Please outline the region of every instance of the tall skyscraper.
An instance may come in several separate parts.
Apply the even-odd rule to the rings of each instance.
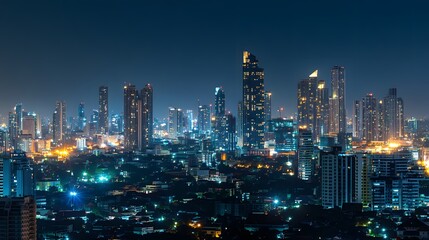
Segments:
[[[136,89],[135,85],[129,84],[124,86],[124,145],[125,149],[132,150],[138,150],[138,128],[139,130],[138,123],[138,92]]]
[[[93,111],[90,118],[89,127],[89,135],[91,136],[95,136],[93,135],[97,134],[98,128],[99,130],[98,123],[99,117],[99,113],[97,109],[93,109]]]
[[[303,126],[301,126],[298,133],[298,178],[305,180],[310,180],[313,175],[315,167],[315,161],[313,160],[314,150],[313,138],[312,132]]]
[[[225,114],[225,93],[222,87],[216,87],[215,90],[215,116],[224,116]]]
[[[260,67],[258,61],[254,55],[247,51],[243,51],[243,56],[243,127],[243,147],[247,149],[257,148],[258,149],[263,149],[264,145],[265,105],[264,99],[265,95],[264,84],[264,69]]]
[[[384,140],[395,139],[403,137],[404,133],[404,107],[402,99],[397,97],[397,88],[390,88],[387,95],[384,99]]]
[[[361,125],[362,115],[361,117],[362,110],[361,105],[361,101],[357,100],[355,100],[353,106],[353,137],[357,138],[361,138]]]
[[[35,201],[33,197],[22,197],[18,198],[0,198],[0,239],[16,239],[37,240],[36,214],[36,205]]]
[[[141,91],[139,99],[139,105],[138,109],[139,117],[138,122],[139,120],[139,142],[140,150],[145,150],[149,145],[152,141],[153,135],[153,89],[151,85],[147,84]]]
[[[269,128],[269,121],[271,120],[272,116],[271,101],[272,93],[270,91],[266,91],[265,94],[264,105],[265,103],[264,109],[265,113],[265,132],[268,132]]]
[[[99,133],[103,134],[107,134],[108,132],[109,124],[108,101],[108,87],[106,86],[100,86],[99,89],[99,122],[98,120]]]
[[[24,116],[23,115],[22,122],[23,127],[21,133],[23,135],[31,135],[32,140],[33,139],[36,139],[37,127],[37,115],[33,113],[34,114],[28,114]]]
[[[112,114],[111,117],[111,127],[110,132],[113,134],[117,134],[122,133],[124,129],[123,122],[123,116],[119,114]]]
[[[84,104],[85,103],[81,102],[78,107],[78,126],[77,130],[82,131],[84,131],[86,124],[85,109]]]
[[[18,103],[18,105],[17,103],[14,109],[16,116],[17,127],[17,131],[18,135],[21,134],[22,126],[22,122],[23,112],[22,103]]]
[[[362,102],[362,139],[368,141],[374,141],[378,140],[378,119],[379,115],[377,113],[377,101],[375,97],[374,97],[372,93],[368,93],[363,99]]]
[[[56,145],[60,144],[64,139],[65,141],[65,136],[67,127],[66,118],[66,105],[64,101],[57,101],[55,110],[53,116],[53,126],[52,124],[53,130],[53,143]]]
[[[313,140],[319,141],[321,136],[328,132],[327,129],[329,126],[329,103],[328,90],[326,87],[325,81],[321,80],[318,80],[318,70],[315,70],[308,78],[300,81],[298,85],[298,123],[300,127],[305,127],[312,132],[313,136]]]
[[[168,127],[168,133],[170,138],[176,138],[182,135],[183,135],[183,127],[184,123],[183,122],[184,118],[184,114],[182,110],[182,109],[171,107],[169,108]]]
[[[331,70],[331,87],[332,91],[330,111],[331,116],[330,125],[331,126],[329,131],[332,133],[346,133],[346,119],[345,96],[345,74],[344,67],[340,66],[334,66]]]
[[[243,137],[244,139],[243,130],[243,103],[244,102],[240,101],[237,106],[237,116],[238,116],[236,128],[237,134],[237,146],[240,148],[244,147],[243,146]]]
[[[16,150],[17,145],[18,135],[18,131],[17,114],[14,112],[9,112],[8,120],[9,140],[9,148],[15,148]]]
[[[200,134],[209,134],[211,130],[211,125],[210,110],[210,106],[208,105],[200,105],[198,108],[198,130]]]

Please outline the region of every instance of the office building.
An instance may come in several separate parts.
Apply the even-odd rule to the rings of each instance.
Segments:
[[[86,126],[86,122],[87,120],[85,116],[85,107],[83,102],[81,102],[78,107],[78,111],[77,128],[78,131],[84,131]]]
[[[169,108],[168,127],[168,133],[170,138],[176,138],[183,135],[184,118],[184,114],[182,110],[183,109],[172,107]]]
[[[265,95],[264,88],[264,69],[260,67],[258,61],[254,55],[247,51],[243,51],[243,95],[242,99],[243,103],[243,147],[247,149],[264,149],[264,142],[265,110],[264,111],[265,104],[264,99]]]
[[[152,143],[153,133],[153,89],[151,85],[147,84],[141,91],[138,102],[138,119],[139,133],[138,131],[139,146],[140,150],[144,150]]]
[[[368,93],[362,100],[362,140],[371,141],[376,141],[378,140],[379,132],[378,122],[379,115],[377,109],[377,101],[375,97],[374,97],[372,93]]]
[[[311,131],[304,127],[300,127],[298,133],[298,178],[305,180],[310,180],[313,175],[315,167],[314,154],[313,135]]]
[[[139,130],[138,123],[138,92],[136,89],[135,85],[129,84],[124,86],[124,145],[125,149],[130,150],[138,150],[138,128]]]
[[[198,128],[199,134],[204,135],[209,135],[211,130],[211,121],[210,106],[206,105],[200,105],[198,108]]]
[[[63,140],[65,140],[66,133],[67,129],[66,114],[66,105],[64,101],[57,101],[55,110],[53,116],[53,121],[52,125],[53,129],[53,142],[56,146],[57,145],[61,144]]]
[[[345,96],[345,72],[344,67],[340,66],[334,66],[331,70],[331,92],[332,90],[330,109],[331,109],[330,114],[331,115],[330,120],[330,128],[329,132],[338,134],[339,133],[346,133],[346,119]]]
[[[289,152],[296,151],[298,146],[297,142],[298,136],[297,127],[295,122],[291,119],[278,118],[274,118],[269,121],[269,129],[268,131],[274,134],[275,146],[275,152]]]
[[[100,86],[99,89],[99,116],[98,125],[99,131],[97,131],[101,134],[107,134],[109,129],[109,123],[108,98],[108,87],[106,86]]]
[[[269,121],[271,120],[272,116],[271,102],[272,94],[270,91],[266,91],[265,94],[264,104],[265,125],[265,132],[268,132],[269,130]]]

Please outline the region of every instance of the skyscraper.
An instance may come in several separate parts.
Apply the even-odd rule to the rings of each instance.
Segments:
[[[168,133],[170,138],[176,138],[179,136],[183,135],[183,126],[184,114],[182,110],[182,109],[171,107],[169,108],[168,127]]]
[[[55,110],[53,116],[53,143],[57,145],[61,143],[65,138],[66,131],[67,127],[66,120],[66,106],[64,101],[57,101]]]
[[[254,55],[247,51],[243,51],[243,56],[243,127],[243,147],[249,149],[255,148],[260,149],[264,149],[264,133],[265,109],[264,111],[265,104],[264,99],[265,95],[264,84],[264,69],[259,66],[258,61]]]
[[[100,86],[99,89],[99,122],[98,120],[99,133],[103,134],[107,134],[108,133],[109,123],[108,119],[109,114],[108,113],[108,87],[106,86]]]
[[[210,133],[211,129],[210,107],[211,106],[205,105],[200,105],[198,108],[198,130],[200,134],[206,134]]]
[[[81,102],[78,107],[78,129],[76,130],[83,131],[84,131],[86,125],[86,121],[85,112],[84,104],[85,103]]]
[[[318,70],[315,70],[308,78],[300,81],[298,85],[298,123],[300,127],[305,127],[312,132],[313,136],[313,140],[319,141],[321,136],[328,132],[327,130],[329,122],[329,103],[328,90],[326,87],[325,81],[321,80],[318,80]]]
[[[362,120],[361,112],[362,114],[361,105],[361,101],[357,100],[356,100],[353,105],[353,137],[357,138],[361,138],[361,118]]]
[[[9,112],[8,120],[9,140],[9,147],[12,148],[16,148],[17,146],[18,133],[18,129],[17,116],[15,112]]]
[[[269,124],[268,124],[272,117],[271,100],[272,93],[270,91],[266,91],[265,94],[264,105],[265,103],[264,109],[265,113],[265,132],[268,132]]]
[[[315,164],[314,159],[313,161],[314,148],[312,134],[312,132],[305,127],[301,126],[298,133],[298,178],[305,180],[310,180],[314,172]]]
[[[330,125],[331,126],[329,132],[334,133],[346,133],[346,120],[345,97],[345,74],[344,67],[340,66],[334,66],[331,70],[331,87],[332,91],[330,111],[331,116]]]
[[[215,90],[215,116],[224,116],[225,114],[225,93],[222,87],[216,87]]]
[[[17,127],[17,131],[18,135],[21,134],[22,126],[22,122],[23,112],[22,103],[17,103],[19,104],[16,104],[15,108],[14,108],[16,116]]]
[[[397,97],[397,88],[390,88],[387,95],[384,99],[384,140],[395,139],[403,137],[404,131],[404,116],[403,114],[404,110],[403,103],[402,99]]]
[[[362,139],[368,141],[374,141],[378,140],[378,119],[379,115],[377,113],[377,101],[375,97],[374,97],[372,93],[368,93],[363,99],[362,102]]]
[[[135,86],[136,85],[128,84],[124,86],[124,145],[125,149],[130,150],[137,150],[138,148],[138,92]]]
[[[149,145],[152,141],[153,133],[153,89],[151,85],[147,84],[141,91],[139,99],[139,105],[138,109],[139,117],[138,122],[139,120],[139,142],[140,150],[145,150]]]

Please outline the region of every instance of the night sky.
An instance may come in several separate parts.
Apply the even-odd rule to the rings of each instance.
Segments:
[[[45,116],[52,116],[56,100],[64,99],[68,104],[67,114],[76,116],[78,103],[84,101],[88,118],[92,109],[98,107],[98,86],[106,84],[110,87],[110,113],[119,113],[123,111],[122,85],[128,81],[142,89],[147,82],[153,84],[155,117],[165,117],[169,106],[196,110],[198,98],[203,105],[214,102],[214,87],[220,85],[225,88],[227,108],[235,113],[237,104],[241,97],[241,72],[242,50],[248,50],[257,56],[265,72],[266,89],[273,91],[273,109],[284,106],[288,115],[296,112],[296,92],[298,80],[306,77],[315,69],[319,69],[319,76],[330,82],[329,70],[334,65],[342,65],[346,67],[347,106],[350,117],[352,101],[372,91],[378,97],[385,96],[389,87],[398,87],[398,95],[405,100],[406,116],[429,117],[427,100],[429,93],[429,1],[307,1],[303,0],[243,1],[228,0],[168,1],[157,0],[149,1],[57,1],[20,1],[0,2],[0,76],[1,88],[0,113],[4,116],[18,102],[22,102],[25,110],[38,112]]]

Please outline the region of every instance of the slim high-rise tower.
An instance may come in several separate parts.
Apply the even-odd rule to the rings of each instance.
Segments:
[[[243,127],[243,147],[250,149],[254,148],[259,149],[264,148],[264,129],[265,113],[264,109],[265,105],[264,98],[265,93],[264,90],[264,69],[259,66],[258,61],[254,55],[247,51],[243,51],[243,56]]]
[[[65,134],[67,129],[66,116],[66,105],[64,101],[57,101],[55,110],[53,116],[53,143],[57,145],[61,143],[65,138]]]
[[[397,88],[390,88],[387,95],[384,99],[384,132],[383,137],[384,135],[384,140],[394,139],[396,138],[403,137],[404,125],[404,114],[403,116],[404,109],[403,100],[397,96]]]
[[[107,134],[108,132],[109,123],[108,104],[108,87],[106,86],[100,86],[99,89],[99,118],[98,125],[99,129],[98,132],[102,134]]]
[[[131,84],[124,85],[124,145],[125,149],[130,150],[138,150],[138,92],[135,86]]]
[[[149,145],[152,141],[153,133],[153,89],[151,85],[147,84],[141,91],[139,98],[139,104],[138,108],[139,118],[138,120],[140,129],[139,130],[139,142],[140,150],[145,150]]]
[[[375,97],[374,97],[372,93],[369,93],[363,98],[362,103],[362,139],[368,141],[374,141],[378,140],[378,132],[379,134],[378,125],[378,119],[379,115],[377,109],[377,101]]]
[[[222,87],[216,87],[215,90],[215,116],[224,116],[225,114],[225,93]]]
[[[84,107],[84,103],[82,101],[79,105],[78,110],[78,130],[80,131],[84,131],[85,125],[86,127],[86,120]]]
[[[344,67],[340,66],[334,66],[331,70],[331,88],[332,90],[330,112],[331,117],[330,124],[330,133],[346,133],[346,120],[345,97],[345,72]]]
[[[266,91],[265,94],[264,105],[265,103],[264,109],[265,113],[265,132],[268,132],[269,122],[270,121],[272,116],[271,101],[272,93],[270,91]]]

